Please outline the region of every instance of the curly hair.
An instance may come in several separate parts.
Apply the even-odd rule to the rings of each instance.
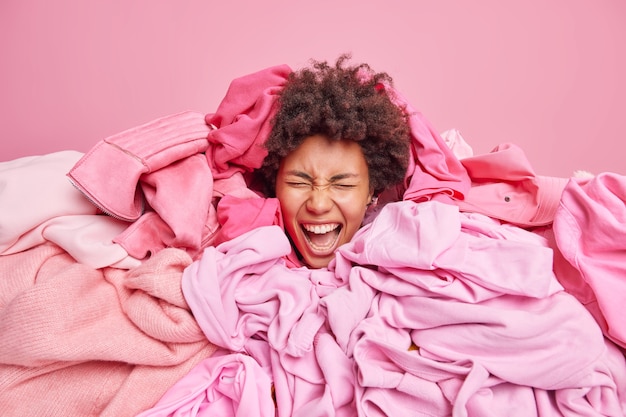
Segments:
[[[345,63],[351,57],[344,54],[338,58],[334,67],[324,61],[312,61],[312,66],[292,73],[277,100],[278,107],[272,122],[272,129],[264,145],[268,153],[258,172],[266,188],[265,195],[274,196],[276,176],[282,160],[308,137],[319,134],[334,140],[352,140],[360,145],[368,167],[370,185],[376,194],[404,179],[408,163],[410,138],[407,117],[403,109],[393,104],[384,85],[392,85],[392,78],[384,72],[374,72],[367,63],[349,67]]]

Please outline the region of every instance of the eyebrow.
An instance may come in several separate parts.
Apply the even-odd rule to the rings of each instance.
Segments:
[[[292,175],[313,182],[314,179],[308,174],[302,171],[294,170],[285,172],[285,175]],[[330,178],[330,182],[351,178],[358,178],[360,175],[353,173],[342,173],[333,176]]]

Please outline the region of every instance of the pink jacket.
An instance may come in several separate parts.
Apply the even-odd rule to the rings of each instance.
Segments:
[[[472,181],[472,185],[464,200],[457,202],[462,211],[482,213],[491,217],[526,228],[548,225],[552,223],[562,193],[568,180],[564,178],[544,176],[536,174],[522,149],[513,144],[504,143],[498,146],[490,152],[485,154],[466,157],[460,160]]]
[[[164,117],[104,139],[88,152],[68,173],[70,179],[93,203],[112,216],[129,222],[128,229],[114,240],[135,257],[142,258],[165,247],[180,247],[194,255],[210,243],[219,227],[213,199],[221,196],[225,190],[236,195],[255,196],[247,188],[241,175],[259,166],[266,153],[259,145],[266,137],[275,96],[291,70],[285,65],[266,69],[233,81],[225,98],[215,114],[204,115],[196,112],[185,112]]]

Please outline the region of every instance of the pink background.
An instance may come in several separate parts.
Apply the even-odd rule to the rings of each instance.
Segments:
[[[0,5],[0,39],[2,64],[0,68],[0,160],[69,149],[88,151],[99,139],[161,116],[188,109],[204,112],[214,112],[232,79],[268,66],[286,63],[296,68],[307,64],[310,58],[334,60],[341,52],[352,52],[355,61],[365,61],[395,77],[396,87],[441,131],[457,127],[476,153],[488,152],[499,143],[512,142],[522,146],[538,174],[568,176],[575,170],[625,172],[626,138],[624,133],[626,118],[626,1],[620,0],[433,1],[429,0],[321,0],[211,1],[189,0],[1,0]]]

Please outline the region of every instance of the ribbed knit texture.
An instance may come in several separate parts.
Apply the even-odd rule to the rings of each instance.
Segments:
[[[213,353],[215,349],[206,339],[198,327],[185,302],[180,289],[182,271],[192,260],[183,250],[165,249],[136,269],[128,270],[111,268],[95,269],[78,263],[54,244],[45,244],[21,253],[0,257],[0,416],[132,416],[153,405],[165,391],[199,362]]]

